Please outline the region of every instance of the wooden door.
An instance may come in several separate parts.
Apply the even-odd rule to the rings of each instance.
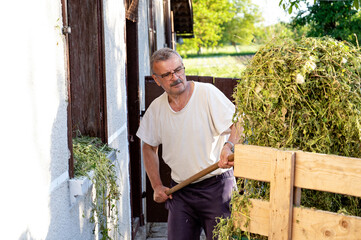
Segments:
[[[126,67],[127,65],[126,72],[127,98],[128,120],[129,153],[130,163],[131,204],[132,224],[133,236],[136,234],[138,227],[144,225],[144,214],[142,200],[142,181],[141,146],[140,139],[136,135],[137,129],[139,128],[140,118],[139,81],[139,72],[138,39],[138,28],[137,22],[133,22],[127,19],[126,22],[126,46],[127,50]]]

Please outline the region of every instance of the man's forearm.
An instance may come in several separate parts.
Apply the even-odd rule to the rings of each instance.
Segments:
[[[243,128],[241,124],[240,123],[236,123],[231,126],[231,131],[230,135],[228,139],[228,141],[233,142],[231,143],[235,144],[239,143],[240,138],[243,136]]]
[[[151,183],[151,185],[153,189],[159,185],[163,185],[160,177],[159,170],[159,164],[158,151],[158,147],[153,147],[147,144],[143,144],[143,154],[145,169],[147,173],[149,179]]]

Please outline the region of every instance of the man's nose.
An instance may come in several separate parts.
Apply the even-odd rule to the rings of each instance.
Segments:
[[[172,72],[170,73],[172,77],[170,78],[173,79],[174,79],[174,75],[176,77],[176,81],[179,77],[175,72]]]

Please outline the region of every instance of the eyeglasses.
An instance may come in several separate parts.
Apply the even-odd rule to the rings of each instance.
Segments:
[[[185,72],[185,67],[183,66],[181,66],[173,70],[173,72],[168,72],[160,75],[153,73],[157,76],[167,81],[172,79],[173,75],[174,74],[178,76],[178,77],[184,74]]]

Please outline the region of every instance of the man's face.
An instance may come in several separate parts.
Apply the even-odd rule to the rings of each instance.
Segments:
[[[152,75],[157,84],[163,88],[169,95],[179,95],[184,92],[186,88],[188,83],[186,80],[186,78],[183,64],[181,60],[177,55],[173,55],[172,57],[165,61],[159,61],[153,63],[153,68],[154,74]]]

